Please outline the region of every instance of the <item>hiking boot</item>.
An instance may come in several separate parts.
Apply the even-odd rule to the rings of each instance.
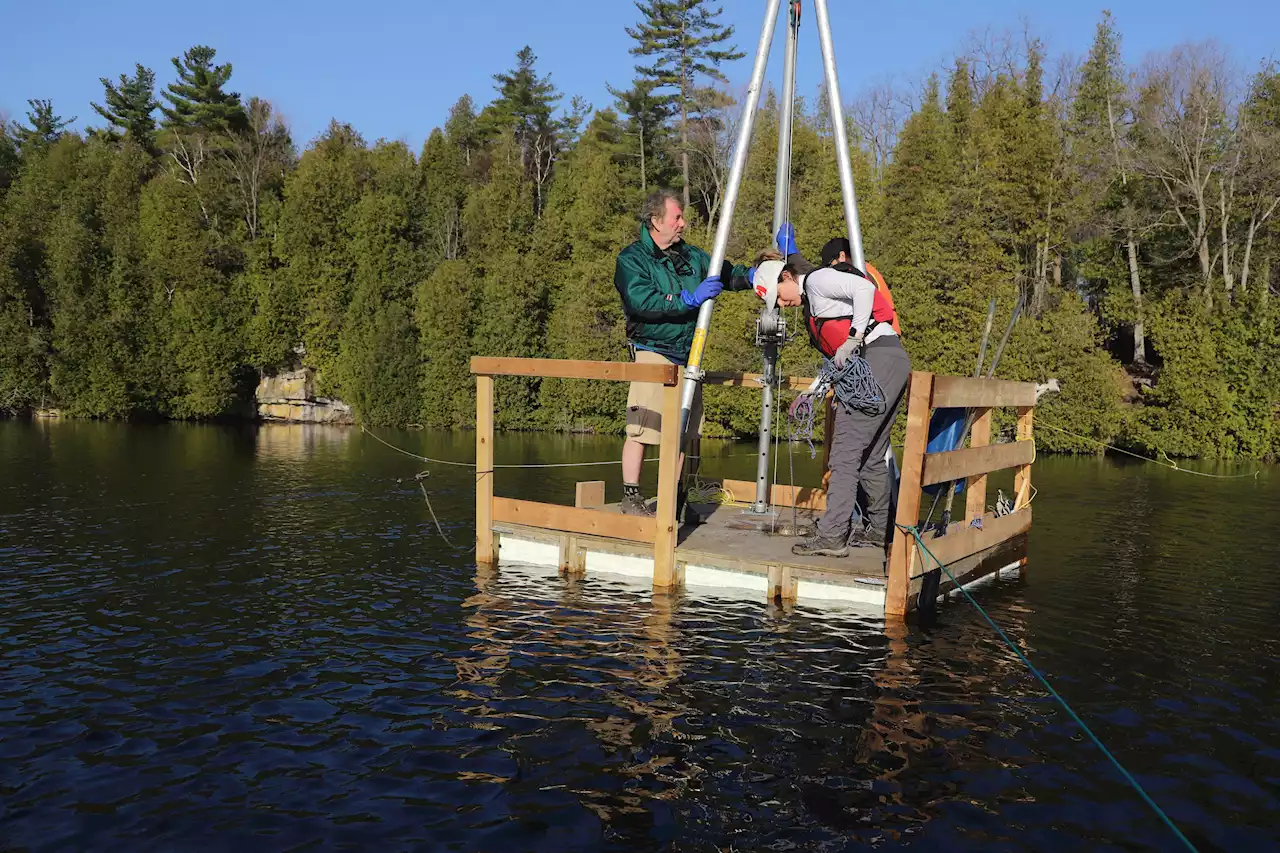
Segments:
[[[842,537],[825,537],[818,533],[792,546],[792,554],[804,556],[816,556],[846,557],[849,552],[848,546]]]
[[[886,547],[886,536],[885,531],[857,528],[849,537],[848,544],[852,547],[877,547],[883,549]]]
[[[636,495],[624,495],[619,508],[621,514],[655,518],[655,512],[649,508],[643,497]]]

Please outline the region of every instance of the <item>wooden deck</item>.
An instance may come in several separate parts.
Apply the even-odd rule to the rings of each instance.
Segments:
[[[939,571],[906,531],[919,522],[923,487],[939,483],[966,482],[964,504],[945,536],[925,535],[925,546],[962,585],[1026,560],[1026,535],[1031,525],[1031,470],[1035,457],[1032,421],[1037,392],[1034,383],[911,373],[893,542],[888,557],[875,548],[855,548],[844,558],[798,556],[790,552],[798,533],[791,527],[794,503],[800,528],[811,527],[812,515],[825,507],[825,484],[792,488],[772,483],[768,497],[779,510],[777,532],[764,533],[744,518],[742,502],[755,484],[725,480],[718,485],[734,504],[697,506],[706,521],[686,527],[676,520],[678,431],[663,431],[658,462],[658,495],[653,518],[626,516],[605,503],[602,481],[579,482],[574,507],[495,496],[493,446],[494,376],[514,375],[645,382],[663,385],[663,423],[679,420],[681,370],[673,366],[504,358],[474,358],[471,366],[477,380],[477,563],[491,565],[503,562],[554,566],[566,574],[616,573],[650,583],[654,591],[669,592],[688,587],[724,587],[754,591],[768,601],[843,600],[879,607],[887,619],[903,619],[915,606],[925,578],[938,579]],[[965,409],[972,425],[966,447],[931,453],[927,448],[930,419],[934,409]],[[1015,470],[1013,502],[1000,517],[986,511],[987,474],[1008,468]],[[992,409],[1013,408],[1018,414],[1013,441],[992,441]],[[744,374],[705,374],[702,383],[751,387]],[[791,377],[781,384],[788,388],[807,387],[810,380]],[[955,584],[942,576],[937,592],[944,596]]]

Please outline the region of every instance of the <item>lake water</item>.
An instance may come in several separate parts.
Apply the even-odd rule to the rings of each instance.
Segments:
[[[0,422],[0,850],[730,850],[1076,851],[1180,850],[1175,840],[966,602],[948,604],[934,628],[907,633],[857,611],[653,594],[619,580],[568,581],[520,570],[478,570],[470,557],[473,491],[470,471],[400,457],[355,429]],[[1280,476],[1223,481],[1113,460],[1042,458],[1035,463],[1036,515],[1026,576],[985,585],[977,597],[1202,851],[1280,850],[1280,578]],[[617,467],[499,471],[497,493],[571,503],[576,479],[606,479],[617,494]],[[616,440],[510,435],[499,440],[499,463],[611,459]],[[382,431],[384,439],[440,459],[473,459],[471,436]],[[751,478],[751,446],[708,446],[704,473]],[[455,548],[439,537],[413,475],[426,468],[432,505]],[[803,446],[794,453],[797,481],[813,481],[817,467]]]

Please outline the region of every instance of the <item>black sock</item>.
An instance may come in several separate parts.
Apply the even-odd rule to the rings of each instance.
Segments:
[[[643,499],[639,484],[628,483],[624,482],[623,487],[624,493],[624,497],[633,497],[639,499]]]

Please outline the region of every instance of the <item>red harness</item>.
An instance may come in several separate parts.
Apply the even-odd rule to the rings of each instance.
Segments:
[[[835,353],[849,338],[853,319],[852,314],[826,318],[814,317],[811,311],[807,291],[803,295],[803,314],[812,344],[827,357],[833,357]],[[893,305],[878,286],[876,287],[873,300],[872,319],[865,331],[869,333],[878,323],[888,323],[896,325],[896,313]],[[857,274],[850,265],[841,264],[834,268],[841,271]]]

